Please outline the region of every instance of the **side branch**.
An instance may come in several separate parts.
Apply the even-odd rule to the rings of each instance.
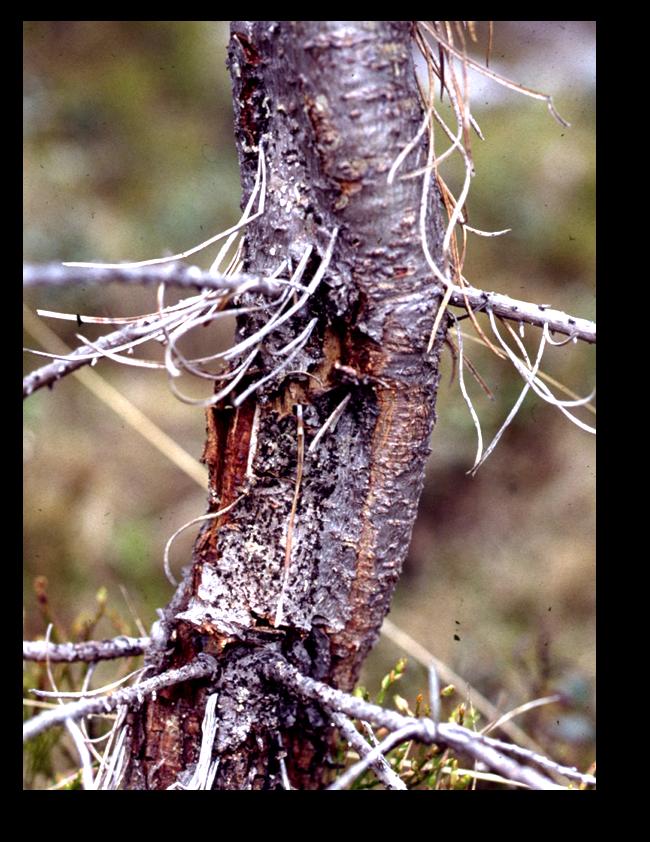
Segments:
[[[212,677],[217,672],[217,664],[212,656],[202,653],[196,659],[180,668],[169,670],[133,686],[115,692],[111,695],[85,699],[56,707],[28,720],[23,727],[23,742],[29,739],[49,728],[61,724],[68,720],[75,721],[89,715],[96,714],[109,713],[124,705],[133,708],[142,704],[147,696],[165,687],[190,681]]]
[[[82,285],[117,283],[137,285],[157,285],[161,283],[186,289],[206,290],[236,293],[247,291],[258,292],[274,298],[282,292],[284,285],[276,280],[256,277],[248,274],[224,275],[202,270],[198,267],[175,263],[165,266],[131,267],[128,263],[122,268],[88,268],[52,263],[48,264],[24,264],[23,269],[23,288],[46,287],[58,287],[77,284]]]
[[[76,643],[53,644],[46,641],[23,641],[23,660],[32,661],[43,661],[71,663],[76,662],[88,662],[93,663],[98,661],[142,655],[150,644],[150,638],[146,637],[134,638],[123,635],[112,639],[97,641],[87,641]]]
[[[575,317],[544,304],[537,304],[511,298],[509,296],[494,292],[487,292],[470,286],[462,288],[457,287],[451,292],[450,304],[467,309],[468,304],[474,312],[489,308],[499,317],[541,327],[547,324],[551,331],[590,343],[596,343],[596,323],[588,320]]]
[[[63,377],[101,357],[101,351],[113,349],[146,335],[153,339],[162,334],[161,318],[151,317],[130,324],[97,339],[92,346],[82,344],[67,356],[39,368],[23,378],[23,400],[44,386],[51,386]]]

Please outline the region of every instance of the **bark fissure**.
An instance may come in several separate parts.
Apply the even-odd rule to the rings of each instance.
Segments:
[[[236,131],[245,203],[252,190],[262,147],[267,169],[265,214],[248,226],[244,254],[244,272],[269,275],[283,258],[295,266],[309,246],[314,249],[301,283],[309,284],[337,230],[333,255],[321,284],[304,308],[261,342],[256,361],[258,372],[240,383],[240,395],[254,379],[278,366],[278,349],[292,341],[315,318],[316,327],[290,364],[237,407],[209,408],[205,459],[210,475],[210,510],[214,512],[237,500],[232,509],[203,527],[173,615],[166,611],[164,643],[156,648],[156,665],[184,663],[201,650],[218,657],[222,672],[210,692],[217,690],[220,725],[215,749],[222,759],[215,783],[216,788],[273,788],[281,786],[277,759],[286,752],[293,786],[323,786],[331,728],[320,712],[263,685],[257,669],[260,650],[279,648],[303,673],[345,690],[351,690],[387,612],[409,542],[421,490],[433,423],[443,325],[430,354],[426,349],[440,297],[424,257],[419,230],[421,183],[415,179],[387,184],[387,174],[395,157],[416,132],[423,116],[414,74],[409,22],[238,21],[232,24],[229,64],[233,80]],[[140,761],[132,763],[131,781],[154,787],[168,786],[192,757],[206,693],[186,696],[150,700],[134,731]],[[442,236],[440,199],[435,188],[429,198],[429,248],[439,259]],[[237,336],[248,336],[263,325],[263,315],[253,314],[239,318]],[[425,143],[413,153],[413,168],[426,163]],[[334,412],[337,419],[310,451],[310,446]],[[299,404],[305,440],[300,466],[299,461]]]

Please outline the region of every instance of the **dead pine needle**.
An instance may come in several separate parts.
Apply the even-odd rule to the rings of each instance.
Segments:
[[[163,565],[166,577],[172,586],[177,586],[178,583],[171,571],[170,558],[170,550],[173,542],[184,530],[197,523],[217,518],[231,510],[245,495],[246,492],[238,497],[228,505],[216,512],[212,512],[192,519],[184,524],[171,535],[166,544],[163,555]]]
[[[302,480],[304,461],[304,443],[305,439],[303,417],[303,408],[301,404],[296,404],[297,434],[297,457],[296,478],[293,497],[287,527],[283,572],[281,590],[277,605],[274,623],[275,628],[280,626],[283,620],[284,600],[288,585],[295,520]]]

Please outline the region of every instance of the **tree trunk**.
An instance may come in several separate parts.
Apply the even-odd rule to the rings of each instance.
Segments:
[[[256,359],[256,371],[240,381],[239,394],[291,356],[279,352],[315,322],[307,342],[283,367],[237,407],[222,405],[208,411],[205,461],[210,471],[210,512],[234,506],[203,528],[176,596],[162,614],[150,663],[152,673],[184,664],[202,651],[216,656],[221,670],[213,686],[177,685],[131,714],[131,754],[126,787],[160,789],[186,780],[197,760],[206,695],[217,691],[218,730],[213,753],[220,758],[214,789],[280,788],[279,758],[285,756],[292,786],[318,789],[328,780],[327,756],[334,735],[323,712],[295,701],[260,678],[260,659],[278,649],[304,673],[347,691],[353,688],[363,662],[377,638],[406,554],[419,500],[433,422],[443,324],[430,354],[427,347],[440,297],[423,252],[419,230],[422,178],[386,181],[392,162],[421,125],[424,116],[415,79],[410,23],[367,21],[238,21],[233,23],[229,52],[244,203],[253,189],[262,144],[267,168],[265,211],[247,227],[243,271],[269,276],[285,258],[294,269],[310,245],[313,249],[301,282],[308,285],[333,240],[333,254],[322,282],[300,310],[264,338]],[[425,212],[429,249],[439,264],[443,225],[439,194],[433,189]],[[261,328],[269,312],[239,318],[238,340]],[[409,170],[426,165],[425,140],[408,157]],[[310,446],[329,418],[331,423],[310,451]]]

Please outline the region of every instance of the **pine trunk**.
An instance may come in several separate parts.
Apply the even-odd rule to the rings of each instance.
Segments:
[[[126,780],[128,788],[162,789],[187,779],[198,757],[205,699],[216,691],[219,726],[213,753],[220,758],[214,789],[280,788],[279,759],[285,756],[292,787],[317,789],[326,783],[333,732],[323,711],[300,704],[261,679],[259,665],[269,651],[280,651],[304,673],[345,690],[352,689],[387,612],[409,543],[421,490],[433,423],[443,325],[430,354],[426,349],[441,296],[423,254],[420,231],[421,178],[386,180],[396,155],[416,135],[424,116],[417,87],[409,22],[353,21],[235,21],[232,25],[229,53],[244,204],[253,188],[262,144],[267,170],[265,212],[247,227],[243,271],[269,276],[285,258],[291,271],[312,246],[301,284],[308,284],[333,241],[333,253],[322,282],[300,310],[265,338],[238,393],[277,368],[299,345],[279,353],[314,322],[307,342],[287,363],[236,408],[224,404],[208,411],[205,461],[210,471],[210,512],[233,505],[226,514],[205,523],[177,594],[163,613],[150,663],[153,672],[181,665],[204,651],[216,656],[221,669],[213,687],[178,685],[131,714],[131,759]],[[439,263],[443,214],[438,193],[433,189],[425,212],[429,249]],[[237,338],[253,334],[270,316],[262,311],[238,320]],[[426,140],[406,160],[409,171],[426,165]],[[327,419],[332,422],[310,450]]]

